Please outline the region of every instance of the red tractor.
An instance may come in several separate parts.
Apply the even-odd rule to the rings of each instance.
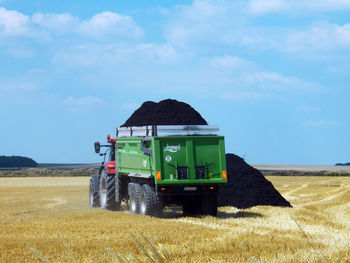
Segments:
[[[98,175],[93,175],[90,181],[90,198],[89,203],[91,208],[94,207],[100,207],[104,209],[110,209],[112,210],[117,209],[115,199],[115,151],[116,139],[109,136],[111,135],[107,135],[107,144],[102,146],[99,142],[95,142],[95,152],[104,157],[104,159],[100,166]],[[107,149],[104,153],[100,153],[100,147],[106,147]]]

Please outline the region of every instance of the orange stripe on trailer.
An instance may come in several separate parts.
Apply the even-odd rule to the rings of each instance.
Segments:
[[[222,173],[222,179],[225,180],[227,179],[227,174],[226,170],[223,170]]]

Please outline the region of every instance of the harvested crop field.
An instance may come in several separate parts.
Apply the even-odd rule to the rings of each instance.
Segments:
[[[162,218],[154,218],[136,215],[131,215],[126,212],[114,212],[88,208],[88,177],[0,178],[0,262],[224,262],[350,262],[350,177],[332,177],[274,176],[268,178],[282,195],[292,204],[294,208],[261,206],[241,210],[231,207],[219,208],[218,218],[209,217],[195,218],[183,217],[179,209],[175,208],[167,209]]]

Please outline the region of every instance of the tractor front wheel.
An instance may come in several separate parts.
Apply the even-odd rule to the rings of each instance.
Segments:
[[[92,208],[99,207],[100,205],[100,194],[98,190],[99,188],[99,182],[98,175],[93,175],[91,179],[90,178],[89,191],[89,207]]]
[[[89,207],[92,208],[99,207],[100,203],[99,196],[99,192],[95,192],[94,189],[93,184],[94,183],[90,182],[89,191]]]
[[[100,205],[102,209],[117,210],[120,206],[120,202],[119,204],[116,202],[115,195],[116,194],[115,189],[115,176],[113,175],[109,175],[105,173],[101,173],[100,186]]]

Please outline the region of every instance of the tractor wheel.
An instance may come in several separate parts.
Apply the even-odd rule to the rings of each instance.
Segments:
[[[162,209],[162,206],[161,201],[157,195],[156,196],[155,190],[151,187],[146,184],[142,186],[140,198],[140,214],[145,215],[149,215],[154,216],[159,215]]]
[[[139,213],[139,209],[140,197],[141,187],[140,185],[136,183],[132,183],[131,185],[130,183],[130,195],[129,199],[130,205],[129,204],[130,209],[130,213],[134,214],[138,214]]]
[[[100,205],[100,198],[99,191],[95,191],[96,187],[96,181],[95,184],[93,178],[90,179],[89,192],[89,206],[90,208],[99,207]]]
[[[205,195],[207,196],[203,196],[200,206],[200,214],[206,215],[217,216],[217,196],[215,195]]]
[[[114,210],[118,209],[118,205],[116,201],[115,200],[115,176],[113,175],[109,175],[105,173],[101,173],[100,186],[100,205],[102,209],[105,209]],[[120,203],[119,206],[120,208]]]
[[[116,176],[115,177],[115,202],[116,210],[121,210],[121,203],[122,199],[121,188],[121,181],[120,177]]]

